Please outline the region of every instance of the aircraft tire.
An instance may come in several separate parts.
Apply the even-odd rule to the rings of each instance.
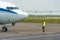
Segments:
[[[2,27],[2,32],[6,32],[8,30],[7,27]]]

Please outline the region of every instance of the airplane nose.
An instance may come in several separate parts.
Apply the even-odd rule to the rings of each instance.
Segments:
[[[21,15],[22,15],[22,18],[25,18],[29,16],[27,13],[20,10],[17,10],[16,12]]]
[[[28,17],[29,16],[26,12],[22,13],[26,16],[24,17]]]

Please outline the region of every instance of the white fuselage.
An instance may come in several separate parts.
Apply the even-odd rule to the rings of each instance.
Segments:
[[[10,23],[14,23],[27,17],[28,17],[28,14],[24,12],[23,12],[18,8],[14,5],[12,4],[0,1],[0,24],[5,24]]]

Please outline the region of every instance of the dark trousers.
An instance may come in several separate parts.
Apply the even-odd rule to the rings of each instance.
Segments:
[[[45,31],[45,26],[42,27],[43,31],[44,33]]]

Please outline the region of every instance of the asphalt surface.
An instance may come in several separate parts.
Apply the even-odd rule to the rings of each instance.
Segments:
[[[60,38],[60,24],[46,24],[45,32],[42,32],[42,25],[39,23],[15,23],[17,24],[13,27],[8,27],[8,31],[6,32],[2,32],[1,30],[2,26],[0,25],[1,26],[0,29],[0,40],[59,40]]]
[[[54,34],[52,35],[29,35],[21,36],[17,36],[5,37],[0,37],[0,40],[60,40],[60,34]]]

